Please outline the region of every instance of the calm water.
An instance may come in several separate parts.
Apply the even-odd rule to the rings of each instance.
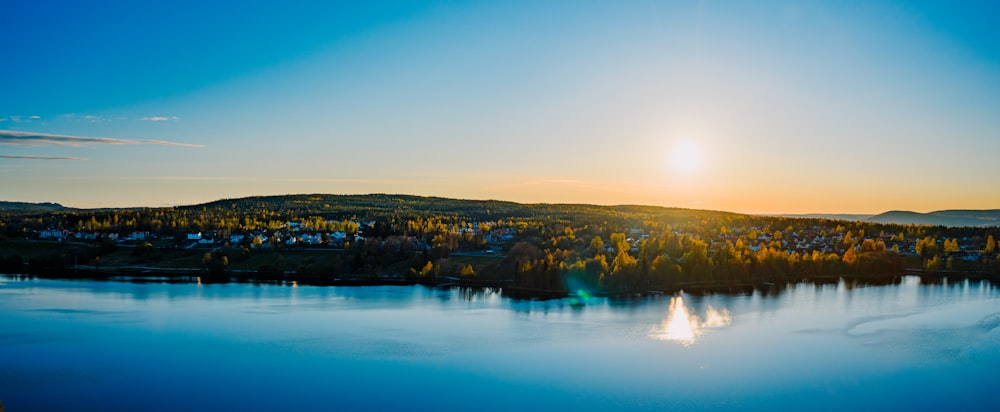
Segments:
[[[1000,290],[986,282],[923,286],[913,277],[896,286],[862,287],[797,285],[775,296],[660,296],[628,301],[596,299],[535,302],[510,300],[497,294],[412,287],[313,287],[85,282],[0,278],[0,396],[9,411],[82,410],[132,411],[137,410],[578,410],[756,409],[835,410],[1000,410],[997,387],[1000,365]]]

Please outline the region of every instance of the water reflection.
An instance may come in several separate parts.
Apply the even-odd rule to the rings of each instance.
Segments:
[[[658,327],[654,328],[650,335],[654,339],[675,341],[685,346],[689,346],[697,342],[705,329],[727,326],[732,323],[732,314],[726,309],[717,310],[710,305],[707,307],[704,319],[700,318],[689,309],[685,304],[682,296],[671,297],[668,316]]]

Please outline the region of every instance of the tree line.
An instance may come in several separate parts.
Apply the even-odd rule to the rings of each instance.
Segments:
[[[103,234],[145,231],[183,243],[186,232],[211,232],[218,236],[264,233],[273,238],[291,232],[290,223],[305,232],[364,234],[363,240],[347,242],[331,267],[298,269],[319,276],[365,275],[376,276],[389,274],[415,281],[452,281],[474,283],[485,278],[503,286],[561,294],[594,291],[601,293],[632,293],[698,286],[774,282],[821,276],[866,276],[895,275],[914,265],[927,269],[1000,273],[996,256],[998,228],[957,228],[743,215],[723,212],[643,206],[543,205],[386,195],[298,195],[224,200],[196,206],[166,208],[52,211],[40,213],[0,212],[0,232],[5,240],[29,237],[32,232],[54,229],[101,234],[84,253],[62,254],[60,262],[35,262],[31,270],[42,272],[85,259],[90,263],[115,247]],[[229,263],[259,252],[249,236],[239,244],[220,245],[202,258],[204,268],[222,274]],[[496,251],[498,258],[460,264],[455,252]],[[260,276],[280,277],[289,270],[278,263],[259,269]],[[16,256],[0,256],[1,269],[10,273],[18,266]],[[158,250],[139,244],[136,257],[153,260]]]

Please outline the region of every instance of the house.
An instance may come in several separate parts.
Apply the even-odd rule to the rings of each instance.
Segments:
[[[142,232],[136,231],[129,234],[124,240],[141,241],[147,240],[151,237],[149,232]]]
[[[317,245],[322,243],[322,239],[321,235],[317,234],[304,234],[299,237],[299,241],[304,244],[311,245]]]
[[[53,229],[46,230],[40,231],[38,235],[40,239],[50,239],[61,240],[66,237],[66,232],[61,230]]]

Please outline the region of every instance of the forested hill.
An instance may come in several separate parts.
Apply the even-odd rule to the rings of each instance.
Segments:
[[[298,194],[294,195],[260,196],[220,200],[202,204],[165,208],[188,212],[209,211],[214,213],[262,215],[290,219],[298,217],[317,216],[333,219],[378,219],[400,217],[436,216],[488,221],[515,218],[564,220],[622,218],[640,219],[647,218],[669,221],[697,218],[768,220],[735,213],[688,209],[631,205],[606,206],[583,204],[526,204],[495,200],[469,200],[407,195],[373,194],[351,195],[316,194]],[[868,222],[880,224],[908,225],[913,224],[952,227],[983,227],[1000,226],[1000,210],[944,210],[926,213],[903,211],[892,211],[873,216],[847,215],[787,215],[783,217],[811,220],[819,219]],[[57,203],[35,203],[0,201],[0,213],[19,215],[40,215],[50,213],[105,213],[132,209],[78,209],[65,207]]]
[[[309,194],[302,195],[261,196],[221,200],[203,204],[178,207],[183,210],[196,210],[201,209],[219,211],[225,210],[246,213],[276,212],[295,215],[321,215],[329,217],[356,217],[370,219],[396,216],[447,215],[472,219],[488,220],[502,218],[537,218],[572,219],[585,216],[644,215],[663,217],[673,217],[689,219],[694,216],[742,216],[735,213],[634,205],[605,206],[582,204],[524,204],[506,201],[490,200],[468,200],[406,195],[372,194],[354,195]]]
[[[65,207],[57,203],[38,203],[20,202],[0,201],[0,212],[15,213],[42,213],[66,210]]]

